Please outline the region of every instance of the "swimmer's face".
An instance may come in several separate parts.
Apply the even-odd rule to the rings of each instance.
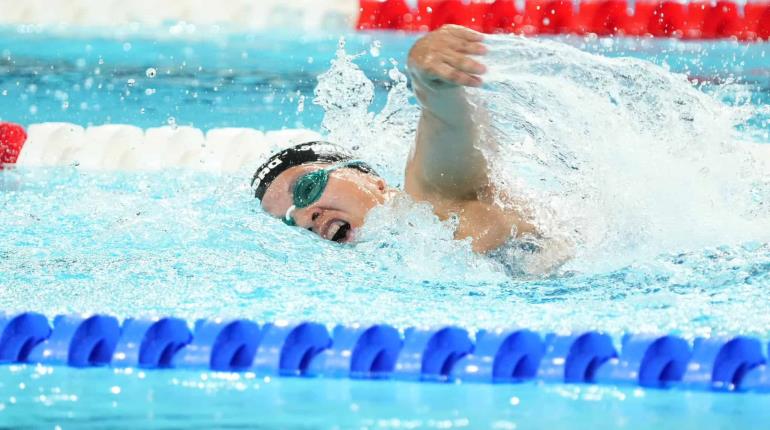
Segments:
[[[296,208],[291,214],[297,226],[308,229],[325,239],[340,242],[348,242],[352,240],[354,231],[362,226],[369,210],[384,202],[388,191],[386,183],[379,177],[348,168],[340,168],[331,172],[328,183],[320,199],[305,208]],[[293,204],[293,187],[299,177],[310,172],[331,166],[327,164],[307,164],[290,168],[283,172],[275,179],[267,190],[261,202],[263,209],[275,217],[283,219],[287,211]]]

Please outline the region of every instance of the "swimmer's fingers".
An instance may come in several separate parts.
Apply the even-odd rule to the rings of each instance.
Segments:
[[[485,55],[488,51],[485,45],[479,42],[470,42],[456,37],[450,36],[446,38],[445,46],[450,50],[468,55]]]
[[[442,26],[441,30],[445,31],[453,36],[468,42],[481,42],[485,39],[483,34],[462,26],[450,24]]]
[[[482,82],[480,78],[459,69],[448,63],[445,62],[432,66],[430,72],[434,75],[442,80],[456,84],[465,86],[478,87],[482,85]]]
[[[469,56],[483,55],[488,51],[482,43],[484,35],[466,28],[454,25],[447,25],[424,36],[418,40],[410,50],[408,60],[409,68],[417,72],[423,71],[431,78],[459,85],[474,86],[481,86],[481,79],[477,76],[484,73],[487,69],[482,64]]]
[[[478,75],[484,74],[487,70],[485,66],[477,61],[465,55],[456,53],[449,53],[444,56],[443,61],[456,69],[467,74]]]
[[[456,49],[456,51],[469,55],[485,55],[488,51],[485,45],[481,43],[470,43],[466,42],[459,45]]]

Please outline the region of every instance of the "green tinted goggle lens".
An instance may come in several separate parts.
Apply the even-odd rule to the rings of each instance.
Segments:
[[[320,199],[328,183],[330,169],[321,169],[306,174],[299,178],[295,184],[293,190],[293,203],[298,208],[304,208],[312,204]]]
[[[287,225],[294,226],[296,224],[290,213],[297,208],[304,208],[309,206],[319,200],[323,194],[328,183],[331,172],[337,169],[345,167],[351,167],[355,168],[363,164],[357,160],[344,163],[337,164],[331,167],[310,172],[299,177],[293,188],[293,201],[294,205],[287,211],[284,221]]]

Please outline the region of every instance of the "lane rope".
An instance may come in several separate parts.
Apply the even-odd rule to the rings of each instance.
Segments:
[[[506,383],[535,382],[629,385],[660,389],[770,392],[770,370],[767,364],[768,345],[757,338],[745,336],[698,338],[690,341],[672,334],[627,334],[618,342],[602,331],[588,330],[566,334],[540,333],[523,328],[470,331],[458,326],[416,327],[399,330],[388,324],[326,326],[312,321],[259,323],[244,319],[197,320],[193,325],[179,318],[129,318],[122,322],[110,315],[58,315],[51,325],[47,317],[33,311],[13,315],[0,314],[0,363],[23,363],[80,367],[111,366],[117,368],[136,367],[150,369],[176,368],[233,372],[254,372],[261,375],[445,382]]]
[[[625,0],[528,0],[521,2],[509,0],[418,0],[414,9],[407,0],[360,0],[360,12],[357,26],[358,30],[384,30],[429,31],[447,24],[458,24],[486,33],[510,33],[528,35],[555,34],[584,34],[667,37],[689,39],[710,39],[733,38],[743,41],[770,40],[770,2],[762,0],[740,4],[725,0],[714,1],[642,0],[629,2]]]

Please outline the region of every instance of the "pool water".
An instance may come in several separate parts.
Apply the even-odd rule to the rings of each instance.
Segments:
[[[770,246],[766,236],[746,234],[769,220],[762,171],[745,173],[752,187],[736,183],[734,190],[755,192],[741,217],[714,211],[715,221],[732,220],[718,236],[706,228],[692,241],[674,237],[659,247],[649,246],[656,234],[630,228],[618,202],[593,207],[608,219],[605,236],[621,239],[597,242],[621,247],[602,250],[597,246],[556,272],[512,277],[502,265],[471,253],[468,243],[452,241],[449,227],[433,218],[429,208],[400,200],[372,214],[371,225],[356,247],[327,243],[264,215],[249,194],[250,170],[227,175],[179,170],[152,172],[98,172],[73,167],[33,168],[19,167],[1,171],[0,309],[10,312],[33,310],[47,314],[105,312],[119,317],[172,315],[185,318],[245,317],[257,321],[310,319],[324,323],[387,322],[398,327],[456,324],[472,329],[517,325],[543,331],[566,331],[591,327],[619,337],[625,332],[674,332],[688,338],[716,334],[749,334],[768,341],[770,293]],[[273,130],[285,127],[323,128],[338,139],[368,135],[323,111],[339,107],[363,126],[384,127],[388,138],[359,141],[361,153],[374,159],[396,186],[413,127],[414,100],[401,100],[404,56],[414,37],[384,34],[203,34],[178,38],[159,29],[71,33],[23,27],[3,29],[0,39],[0,119],[24,123],[66,121],[81,124],[125,123],[145,127],[173,124],[202,128],[237,126]],[[150,421],[152,426],[302,428],[538,428],[558,425],[642,428],[748,428],[768,417],[763,395],[644,390],[625,387],[574,385],[493,385],[279,379],[250,374],[230,375],[171,370],[162,372],[0,366],[0,427],[122,427]],[[754,44],[566,38],[562,42],[609,57],[634,56],[687,75],[698,84],[665,81],[663,92],[679,91],[706,106],[695,111],[694,120],[722,120],[741,144],[767,145],[770,92],[769,44]],[[700,207],[682,205],[660,215],[670,224],[650,224],[655,227],[701,225],[710,213],[675,223],[678,211]],[[722,189],[711,184],[726,177],[717,172],[694,184],[694,194],[717,198]],[[367,80],[337,53],[340,36],[345,36],[345,49]],[[564,50],[571,64],[602,62]],[[688,160],[668,156],[662,160],[689,169]],[[726,172],[747,167],[730,157]],[[484,90],[503,95],[504,80]],[[362,92],[333,91],[345,83]],[[726,105],[712,112],[709,99]],[[746,114],[733,124],[733,111]],[[609,63],[610,71],[624,70],[616,63]],[[710,95],[702,100],[688,90]],[[371,106],[365,94],[371,84]],[[543,63],[525,63],[534,70]]]
[[[763,394],[722,395],[702,392],[670,391],[646,391],[638,388],[579,385],[538,385],[529,383],[516,385],[450,384],[287,378],[270,379],[248,374],[197,373],[193,372],[92,369],[87,370],[26,366],[4,366],[0,371],[0,392],[4,397],[0,425],[16,428],[122,428],[136,424],[144,428],[377,429],[420,429],[475,428],[508,429],[548,428],[719,429],[754,428],[770,417]]]
[[[382,105],[389,80],[387,74],[393,58],[403,66],[406,54],[416,35],[394,35],[382,32],[348,34],[306,33],[299,35],[290,31],[273,30],[269,33],[236,34],[199,30],[201,34],[181,36],[157,29],[119,29],[107,34],[102,30],[70,30],[63,33],[32,26],[0,27],[0,118],[25,124],[63,120],[81,125],[115,123],[126,123],[144,128],[165,125],[172,116],[178,125],[193,125],[202,129],[233,126],[258,128],[268,130],[301,126],[317,130],[323,111],[311,102],[317,76],[328,69],[340,37],[345,37],[348,53],[358,54],[357,63],[375,84],[377,99],[374,106]],[[610,56],[633,56],[669,67],[672,71],[719,83],[737,81],[748,89],[755,104],[767,104],[770,100],[767,43],[744,44],[727,41],[705,43],[647,39],[641,40],[559,37],[565,41],[588,51]],[[304,110],[298,111],[299,96],[305,96]]]

